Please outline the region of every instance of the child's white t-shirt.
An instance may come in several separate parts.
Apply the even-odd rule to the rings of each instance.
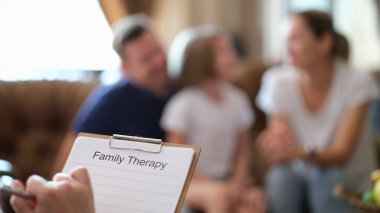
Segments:
[[[177,93],[169,102],[164,111],[161,121],[161,125],[164,130],[168,132],[178,132],[186,135],[187,143],[200,146],[201,150],[201,154],[196,168],[203,174],[209,177],[223,179],[228,176],[232,168],[236,151],[237,139],[239,133],[249,129],[253,123],[254,115],[247,96],[241,91],[233,86],[226,83],[221,83],[218,85],[222,95],[222,101],[218,103],[209,98],[201,89],[194,87],[186,88]]]

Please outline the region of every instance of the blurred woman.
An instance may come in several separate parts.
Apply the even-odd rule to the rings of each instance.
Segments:
[[[276,79],[271,98],[272,105],[267,109],[269,116],[269,127],[260,135],[259,140],[263,151],[272,165],[266,179],[268,199],[269,212],[289,212],[293,213],[302,212],[345,212],[350,211],[348,205],[332,196],[332,189],[338,182],[354,187],[360,184],[360,180],[367,179],[370,171],[376,167],[373,149],[366,143],[358,143],[369,103],[378,96],[374,80],[366,73],[355,71],[345,63],[335,59],[341,50],[330,16],[322,12],[314,11],[306,11],[292,15],[290,34],[288,38],[288,62],[296,68],[296,74],[282,76]]]
[[[265,208],[264,196],[258,188],[247,188],[248,179],[247,174],[248,168],[246,143],[248,142],[248,130],[253,122],[253,115],[251,107],[245,94],[226,82],[233,77],[236,66],[236,57],[227,36],[217,29],[200,27],[178,35],[177,40],[185,39],[187,44],[182,52],[183,58],[179,76],[180,91],[172,98],[165,109],[161,122],[163,129],[167,131],[167,140],[172,142],[194,144],[200,146],[202,151],[198,164],[186,197],[186,203],[193,208],[210,213],[239,212],[249,211],[264,212]],[[172,49],[176,50],[181,49],[174,45]]]

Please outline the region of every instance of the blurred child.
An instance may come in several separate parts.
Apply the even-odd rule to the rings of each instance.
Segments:
[[[248,131],[253,123],[254,116],[247,97],[244,93],[227,82],[233,77],[237,62],[235,53],[231,46],[228,36],[219,30],[208,30],[206,34],[205,28],[197,28],[192,31],[192,38],[188,37],[189,34],[179,34],[179,36],[187,37],[187,44],[183,50],[183,58],[178,80],[181,89],[171,100],[165,109],[161,122],[163,128],[167,133],[167,139],[171,142],[192,144],[200,146],[202,150],[195,174],[190,185],[186,199],[186,203],[193,208],[210,213],[239,212],[265,212],[265,202],[261,189],[247,187],[248,175],[247,177],[248,165],[246,144],[249,140]]]

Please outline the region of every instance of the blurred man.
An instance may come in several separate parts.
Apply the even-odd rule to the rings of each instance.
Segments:
[[[136,136],[156,138],[163,138],[164,134],[159,126],[159,122],[163,108],[169,96],[169,79],[167,71],[165,54],[151,28],[149,18],[141,14],[128,16],[116,23],[112,26],[115,36],[113,46],[115,50],[121,58],[121,71],[123,75],[123,79],[117,84],[109,88],[100,88],[94,91],[89,97],[75,119],[72,131],[67,137],[61,149],[53,173],[61,170],[70,150],[77,133],[82,132],[108,135],[121,134]]]

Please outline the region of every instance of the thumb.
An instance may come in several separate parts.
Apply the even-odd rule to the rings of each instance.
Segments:
[[[71,170],[70,174],[72,177],[74,179],[84,184],[89,185],[90,185],[90,181],[89,174],[86,168],[84,167],[77,167],[72,170]]]

